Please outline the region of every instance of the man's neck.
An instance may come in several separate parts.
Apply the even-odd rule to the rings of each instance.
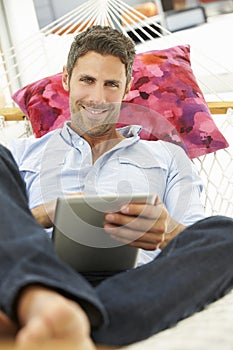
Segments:
[[[116,132],[110,137],[110,136],[106,137],[100,137],[102,138],[96,137],[98,138],[94,137],[88,138],[84,137],[89,144],[92,150],[92,156],[93,162],[94,164],[96,160],[105,153],[111,149],[120,142],[124,138],[120,133]]]
[[[111,149],[123,139],[126,138],[118,132],[115,127],[115,125],[111,125],[113,126],[103,134],[96,134],[98,135],[92,134],[83,133],[77,128],[78,127],[71,124],[70,123],[69,127],[80,136],[88,142],[92,150],[93,163],[101,156],[105,153]]]

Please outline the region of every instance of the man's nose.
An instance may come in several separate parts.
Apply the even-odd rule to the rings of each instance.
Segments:
[[[104,88],[98,85],[97,85],[92,89],[90,98],[93,103],[97,104],[101,104],[106,102],[105,94],[104,89]]]

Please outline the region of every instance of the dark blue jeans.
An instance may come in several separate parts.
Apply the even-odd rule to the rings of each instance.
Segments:
[[[219,298],[233,288],[233,219],[221,216],[206,218],[185,230],[167,245],[158,258],[150,263],[136,269],[110,276],[94,287],[83,277],[62,262],[55,254],[52,242],[42,228],[35,221],[28,208],[24,185],[17,168],[9,152],[0,145],[0,205],[1,209],[0,228],[0,309],[17,322],[17,296],[21,288],[33,283],[39,283],[47,286],[80,303],[88,315],[92,326],[92,337],[96,343],[118,345],[123,345],[133,343],[174,325],[180,320],[200,310],[206,305]]]
[[[182,319],[200,310],[205,306],[222,296],[233,287],[233,219],[224,217],[217,216],[200,221],[183,232],[166,246],[157,259],[141,267],[126,273],[119,274],[104,281],[96,289],[98,294],[107,311],[110,321],[108,325],[93,333],[96,342],[104,341],[113,344],[126,344],[137,341],[170,327]]]

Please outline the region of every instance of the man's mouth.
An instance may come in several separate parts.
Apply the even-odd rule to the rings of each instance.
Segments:
[[[101,106],[95,107],[91,106],[81,105],[83,110],[84,116],[89,119],[98,122],[96,121],[100,121],[104,119],[108,116],[109,112],[109,106],[108,108],[105,106]]]
[[[108,113],[108,108],[96,108],[90,107],[83,105],[82,104],[83,109],[90,114],[94,116],[99,116],[106,113],[107,111]]]

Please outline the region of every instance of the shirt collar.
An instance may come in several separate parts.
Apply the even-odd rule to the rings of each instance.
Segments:
[[[83,138],[74,131],[71,129],[69,120],[68,122],[67,120],[61,130],[61,135],[64,140],[68,143],[76,147],[82,143],[86,142]],[[129,125],[131,126],[120,127],[122,128],[117,128],[117,131],[123,136],[128,139],[135,140],[135,139],[139,139],[139,135],[142,129],[142,127],[138,125]]]

